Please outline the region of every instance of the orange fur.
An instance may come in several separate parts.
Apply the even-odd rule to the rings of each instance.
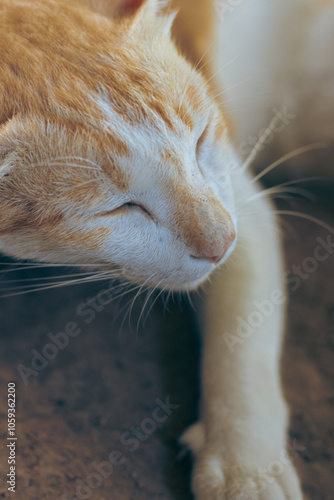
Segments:
[[[0,245],[3,238],[2,250],[16,257],[42,260],[73,261],[75,249],[85,250],[84,260],[105,261],[106,257],[97,250],[104,248],[112,265],[120,263],[112,258],[111,237],[122,247],[118,230],[106,217],[125,200],[131,202],[143,175],[148,178],[142,192],[150,191],[151,175],[161,191],[160,198],[167,197],[168,212],[175,220],[166,222],[192,256],[222,255],[226,239],[231,241],[233,230],[231,217],[211,189],[189,184],[189,160],[185,168],[185,153],[188,147],[192,163],[197,151],[211,138],[217,148],[223,143],[229,126],[215,106],[211,93],[204,80],[178,53],[170,38],[168,8],[157,14],[152,13],[153,3],[93,0],[0,0],[0,33],[1,37],[0,100],[3,104],[0,110]],[[210,24],[207,16],[200,45],[196,44],[190,58],[195,60],[203,55],[204,38]],[[181,27],[180,22],[192,9],[188,1],[180,0],[181,11],[175,23],[175,30]],[[199,139],[201,123],[210,118],[210,127]],[[195,163],[191,168],[197,170],[196,175],[203,175],[203,169]],[[152,215],[154,221],[166,216]],[[118,210],[117,219],[126,213]]]

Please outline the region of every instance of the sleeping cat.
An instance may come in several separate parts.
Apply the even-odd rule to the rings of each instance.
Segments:
[[[191,291],[207,281],[205,303],[199,312],[203,323],[202,399],[200,421],[184,434],[183,441],[191,447],[195,460],[192,487],[196,500],[302,500],[298,478],[286,450],[287,408],[282,394],[279,370],[285,303],[281,249],[272,207],[235,151],[233,144],[233,122],[221,106],[224,96],[213,84],[212,54],[204,48],[213,20],[209,8],[203,18],[194,7],[206,4],[184,0],[183,10],[175,25],[177,42],[188,55],[189,62],[177,50],[171,36],[174,16],[166,2],[148,0],[142,5],[135,1],[0,0],[0,103],[0,251],[12,257],[67,265],[76,264],[132,282],[168,290]]]

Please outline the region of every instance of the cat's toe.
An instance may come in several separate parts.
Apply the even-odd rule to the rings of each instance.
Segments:
[[[185,450],[190,451],[196,456],[204,447],[206,443],[205,428],[202,422],[197,422],[189,427],[182,435],[179,440],[180,444],[184,447]]]
[[[303,496],[301,490],[299,479],[293,466],[291,465],[284,469],[282,475],[277,478],[278,482],[285,493],[287,500],[303,500]]]
[[[284,469],[278,474],[274,476],[265,473],[255,466],[247,466],[237,465],[232,468],[219,457],[209,456],[203,455],[197,459],[195,467],[192,484],[195,500],[302,500],[302,494],[300,488],[298,479],[292,464],[286,464]]]
[[[226,479],[224,474],[222,465],[219,459],[212,457],[211,458],[199,459],[196,464],[193,474],[192,489],[196,500],[221,500],[225,499],[226,483]]]

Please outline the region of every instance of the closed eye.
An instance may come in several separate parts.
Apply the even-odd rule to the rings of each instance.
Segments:
[[[128,202],[114,209],[96,214],[95,217],[106,217],[110,216],[119,215],[122,213],[125,213],[131,210],[140,210],[146,215],[153,219],[153,218],[149,211],[143,206],[139,204],[131,202]]]

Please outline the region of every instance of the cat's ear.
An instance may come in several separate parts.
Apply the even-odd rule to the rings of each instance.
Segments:
[[[157,15],[160,13],[167,12],[171,4],[171,0],[118,0],[115,4],[115,9],[114,14],[117,14],[121,16],[146,15],[149,13],[151,15]]]
[[[165,35],[169,36],[177,11],[173,8],[171,0],[123,0],[123,5],[121,0],[120,7],[123,13],[131,16],[131,28],[132,33],[137,33],[141,35],[149,35],[153,28],[155,34]]]

